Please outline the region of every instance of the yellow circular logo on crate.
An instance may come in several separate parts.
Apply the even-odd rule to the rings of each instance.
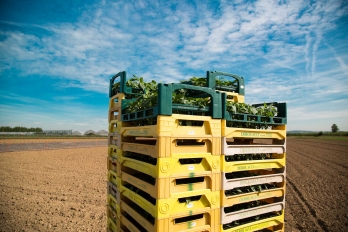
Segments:
[[[162,173],[165,173],[169,171],[171,167],[170,164],[171,163],[165,162],[164,162],[161,166],[160,168]]]
[[[219,196],[215,195],[214,195],[211,200],[211,203],[214,205],[218,203],[219,203]]]
[[[214,161],[213,159],[212,167],[215,169],[219,168],[219,161],[220,160],[216,159]]]
[[[162,214],[166,214],[167,213],[169,209],[169,205],[166,203],[165,203],[161,205],[159,210]]]

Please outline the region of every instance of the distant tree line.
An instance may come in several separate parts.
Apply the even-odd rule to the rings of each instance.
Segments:
[[[0,128],[0,132],[43,132],[43,130],[42,129],[37,127],[38,128],[29,128],[17,126],[12,128],[13,127],[3,126],[1,127]]]

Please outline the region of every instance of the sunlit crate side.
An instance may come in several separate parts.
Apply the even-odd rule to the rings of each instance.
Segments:
[[[107,183],[107,192],[108,196],[109,194],[113,196],[116,199],[112,199],[112,201],[116,201],[116,204],[120,205],[120,198],[121,200],[120,193],[120,192],[116,185],[112,184],[114,183],[108,182]]]
[[[108,157],[111,157],[117,160],[118,160],[118,159],[120,152],[120,147],[115,145],[109,145],[108,148]]]
[[[211,192],[210,190],[198,190],[181,193],[176,194],[175,197],[164,199],[155,199],[155,205],[146,199],[142,196],[128,188],[127,186],[121,185],[121,201],[125,197],[131,200],[139,206],[149,213],[155,218],[159,219],[163,218],[167,218],[182,213],[198,210],[208,210],[213,209],[220,208],[220,191]],[[199,196],[199,200],[194,200],[187,203],[184,199],[191,197],[195,197]],[[182,199],[183,203],[180,203],[179,199]]]
[[[244,139],[242,138],[249,139],[278,139],[282,140],[286,139],[286,125],[282,125],[277,127],[277,129],[271,130],[251,129],[245,128],[227,127],[226,124],[226,119],[222,119],[222,126],[221,135],[222,137]]]
[[[120,218],[116,218],[116,220],[111,219],[113,218],[108,217],[107,220],[107,227],[109,231],[116,232],[120,232],[121,230],[121,223]]]
[[[239,220],[268,213],[280,211],[284,210],[285,206],[285,197],[284,196],[280,197],[268,198],[261,201],[267,203],[267,205],[264,205],[256,207],[246,209],[233,212],[227,212],[226,214],[226,210],[230,207],[234,207],[233,206],[229,206],[221,207],[221,224],[225,224],[229,223],[233,221]]]
[[[120,120],[111,120],[109,123],[108,128],[108,132],[111,133],[115,134],[119,134],[119,133],[121,130],[122,124]]]
[[[108,120],[109,124],[112,120],[121,120],[122,108],[122,103],[124,104],[123,100],[124,101],[128,101],[123,99],[125,99],[125,94],[123,93],[119,93],[114,96],[110,98],[109,103]]]
[[[113,195],[109,194],[107,196],[107,200],[108,206],[110,206],[115,212],[116,210],[117,215],[120,215],[120,208],[119,201],[120,203],[119,199],[116,199]]]
[[[273,169],[270,171],[262,169],[257,171],[261,175],[249,177],[230,179],[229,180],[226,176],[227,172],[222,172],[222,190],[229,190],[235,188],[254,185],[260,184],[273,183],[280,183],[285,181],[286,179],[286,173],[285,168],[281,168],[277,169]]]
[[[221,205],[222,207],[226,206],[230,206],[238,204],[243,203],[259,200],[275,197],[284,197],[285,195],[286,182],[285,181],[283,182],[275,183],[276,187],[271,189],[262,189],[262,191],[249,192],[245,193],[238,194],[232,195],[227,195],[225,192],[229,190],[221,190],[221,195],[220,197],[221,201]]]
[[[281,140],[277,139],[264,139],[242,138],[230,139],[222,136],[221,141],[222,143],[221,147],[222,151],[222,155],[227,155],[246,154],[259,153],[257,154],[273,153],[282,154],[286,152],[286,139]]]
[[[234,172],[241,171],[256,170],[263,169],[278,168],[282,168],[286,166],[286,153],[282,153],[284,154],[272,154],[276,159],[253,160],[235,161],[226,161],[228,160],[228,156],[222,155],[221,158],[221,171],[224,172]]]
[[[126,214],[130,215],[134,220],[140,224],[143,230],[157,232],[163,232],[192,231],[205,231],[218,232],[220,229],[220,209],[206,210],[201,210],[190,212],[182,213],[166,218],[160,219],[156,219],[152,218],[151,220],[145,217],[144,213],[131,206],[135,204],[126,198],[121,203],[122,212],[126,212]]]
[[[117,175],[117,173],[111,170],[108,170],[108,175],[107,173],[108,181],[112,183],[119,189],[120,189],[121,185],[121,177]]]
[[[271,227],[276,227],[283,224],[284,222],[284,209],[281,214],[281,215],[252,222],[238,226],[230,228],[228,228],[225,226],[223,226],[227,224],[221,224],[221,232],[244,232],[255,231],[265,229]]]
[[[121,147],[122,151],[127,151],[139,153],[143,154],[148,155],[154,158],[166,158],[172,157],[183,158],[187,156],[193,157],[194,156],[196,157],[219,156],[221,155],[221,137],[200,138],[195,136],[187,137],[182,137],[170,136],[168,137],[159,137],[155,138],[141,137],[122,137],[122,142]]]
[[[215,137],[221,137],[221,119],[213,119],[212,117],[208,116],[187,115],[181,114],[173,114],[170,116],[165,116],[161,115],[157,116],[157,121],[156,125],[134,126],[133,121],[122,121],[120,125],[112,126],[117,127],[116,131],[120,133],[123,136],[141,136],[152,137],[171,136],[187,138],[194,137],[206,138]]]
[[[108,112],[108,122],[111,123],[111,122],[117,120],[115,121],[120,121],[121,119],[121,109],[110,109]]]
[[[121,165],[118,161],[118,159],[111,157],[107,157],[107,166],[108,170],[112,170],[112,171],[116,172],[116,173],[119,177],[121,174]]]
[[[220,173],[220,156],[205,156],[191,155],[188,153],[184,156],[165,158],[156,158],[156,164],[154,164],[138,160],[128,156],[126,152],[120,151],[121,154],[118,159],[122,167],[128,167],[134,169],[151,176],[155,178],[178,177],[189,177],[193,175]],[[142,156],[144,154],[136,153],[142,157],[149,157],[147,156]]]
[[[185,177],[176,177],[156,178],[154,179],[155,183],[153,184],[147,182],[138,178],[134,176],[140,173],[133,169],[127,168],[123,168],[121,176],[121,180],[123,184],[129,183],[149,194],[151,197],[159,199],[174,197],[187,193],[194,192],[200,190],[208,190],[213,192],[221,190],[221,173],[215,173],[194,175],[192,174]]]
[[[121,145],[122,140],[121,139],[121,135],[117,133],[109,133],[108,136],[108,146],[113,146],[120,147]]]
[[[110,98],[109,99],[109,110],[117,110],[122,108],[122,102],[125,98],[126,95],[123,93],[119,93],[115,95]]]

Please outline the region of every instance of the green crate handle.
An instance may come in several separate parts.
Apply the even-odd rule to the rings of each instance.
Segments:
[[[235,88],[231,88],[225,87],[221,90],[224,90],[228,92],[234,91],[240,94],[241,95],[245,95],[245,91],[244,78],[234,74],[232,74],[216,71],[207,71],[207,76],[206,74],[207,80],[207,87],[214,89],[216,89],[216,78],[221,75],[222,76],[226,76],[231,77],[237,80],[238,81],[238,85],[237,89]]]
[[[172,110],[173,106],[172,99],[172,92],[179,89],[188,89],[190,90],[201,91],[211,96],[211,101],[212,101],[210,109],[211,117],[214,118],[222,118],[221,100],[221,93],[209,88],[185,84],[181,84],[177,83],[167,84],[159,83],[158,86],[158,114],[163,115],[172,115]]]
[[[142,95],[142,94],[134,92],[139,89],[137,89],[130,87],[126,85],[127,79],[126,75],[126,71],[121,71],[110,78],[109,95],[110,98],[116,94],[118,93],[122,93],[136,95]],[[113,92],[112,89],[114,83],[116,78],[117,78],[120,77],[120,88],[118,92]]]
[[[116,78],[120,77],[120,90],[119,92],[123,93],[124,91],[124,89],[126,81],[126,73],[125,71],[121,71],[110,78],[109,92],[109,96],[110,98],[115,95],[112,90],[112,88]]]

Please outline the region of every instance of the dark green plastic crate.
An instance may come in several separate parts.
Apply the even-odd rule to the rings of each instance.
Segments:
[[[240,95],[244,95],[245,93],[244,78],[234,74],[232,74],[216,71],[207,71],[206,78],[207,76],[207,86],[210,88],[217,90],[229,92],[234,92],[240,94]],[[223,76],[230,77],[234,78],[237,82],[237,86],[232,86],[228,87],[222,86],[217,86],[216,84],[216,80],[219,76]]]
[[[168,84],[164,84],[160,83],[158,86],[158,105],[154,107],[147,109],[137,111],[132,113],[128,113],[122,114],[122,121],[130,121],[143,119],[153,117],[160,115],[164,115],[171,116],[175,110],[184,111],[186,115],[197,115],[202,113],[206,116],[210,116],[216,119],[221,119],[222,117],[221,98],[222,94],[209,88],[176,83]],[[179,89],[186,89],[196,91],[201,91],[211,96],[211,101],[210,105],[204,108],[197,106],[192,105],[174,104],[172,102],[172,92]]]
[[[272,105],[276,107],[277,107],[278,112],[276,117],[268,117],[256,115],[247,114],[235,113],[230,112],[226,110],[227,108],[226,104],[227,100],[227,96],[225,92],[222,95],[222,111],[223,117],[222,118],[227,120],[228,121],[237,122],[248,123],[265,124],[265,123],[269,125],[283,125],[287,124],[287,107],[286,103],[282,103],[274,102],[267,103],[253,104],[254,107],[263,106],[264,104],[269,105],[273,104]]]

